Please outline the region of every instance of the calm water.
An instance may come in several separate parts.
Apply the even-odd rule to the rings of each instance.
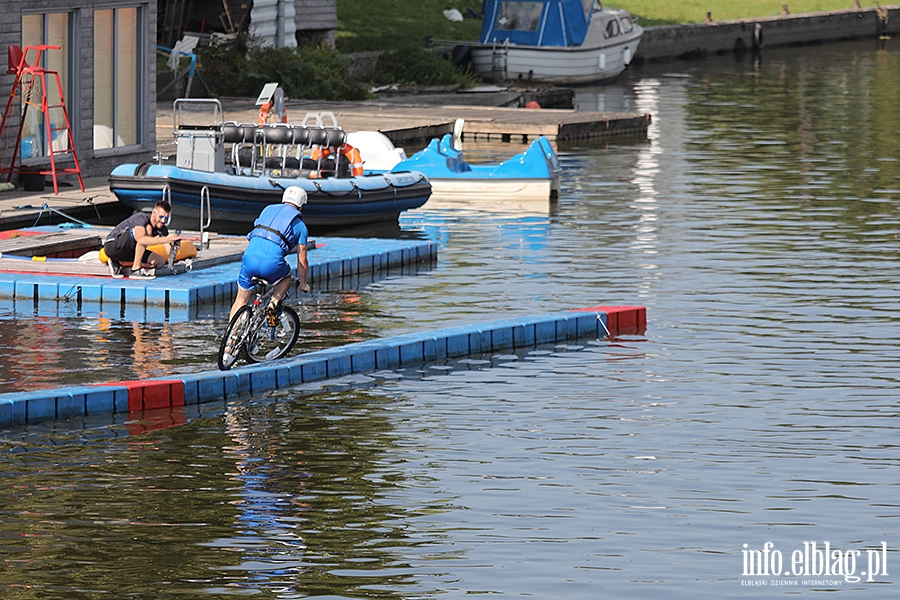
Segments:
[[[654,65],[632,71],[610,87],[578,89],[577,102],[585,110],[639,110],[654,114],[648,139],[620,139],[561,148],[565,171],[560,201],[550,212],[431,207],[402,218],[403,235],[439,240],[439,261],[415,274],[396,274],[347,289],[320,290],[305,306],[304,350],[440,326],[600,304],[645,304],[649,323],[646,335],[574,343],[347,378],[244,401],[131,420],[104,418],[7,430],[0,441],[0,586],[2,598],[302,598],[454,598],[472,595],[550,598],[708,598],[835,593],[847,598],[896,598],[900,592],[900,316],[900,48],[896,40],[825,46]],[[212,344],[222,327],[225,309],[209,308],[190,322],[145,323],[67,306],[0,306],[0,386],[15,389],[215,368]],[[746,560],[764,557],[768,570],[798,570],[799,577],[745,575]],[[491,154],[497,147],[467,147],[467,152]]]

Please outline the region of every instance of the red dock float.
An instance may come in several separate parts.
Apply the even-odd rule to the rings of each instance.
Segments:
[[[163,380],[151,380],[133,380],[103,383],[97,385],[124,387],[128,390],[128,412],[136,412],[185,406],[184,390],[184,381],[179,379]]]

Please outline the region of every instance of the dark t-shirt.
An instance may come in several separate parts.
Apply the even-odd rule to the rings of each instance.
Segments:
[[[121,261],[132,261],[137,243],[133,234],[133,228],[138,227],[146,228],[150,221],[150,215],[142,212],[133,215],[116,226],[107,237],[104,243],[104,248],[108,257]],[[168,236],[168,228],[163,226],[158,228],[152,228],[151,236]],[[145,250],[143,261],[147,262],[150,252]]]
[[[105,241],[110,241],[116,239],[121,233],[130,232],[136,227],[146,227],[150,222],[150,214],[143,212],[138,212],[120,223],[113,229],[107,237]],[[168,236],[168,228],[164,226],[152,229],[151,235],[156,236]],[[134,239],[133,233],[131,234],[132,241]]]

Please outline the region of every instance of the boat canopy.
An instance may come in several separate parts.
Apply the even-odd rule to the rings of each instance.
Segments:
[[[580,46],[584,41],[592,16],[595,0],[486,0],[484,8],[484,22],[479,42],[483,44],[501,43],[507,41],[514,44],[536,46],[562,47],[567,46]]]

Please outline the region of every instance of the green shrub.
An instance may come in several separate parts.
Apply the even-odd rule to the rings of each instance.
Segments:
[[[440,56],[424,48],[412,47],[383,53],[379,57],[372,75],[373,84],[399,84],[428,86],[445,85],[452,85],[471,86],[478,81],[476,76],[469,72],[462,71]]]
[[[287,97],[295,99],[343,100],[358,100],[368,96],[366,88],[350,79],[347,72],[347,62],[344,56],[321,45],[315,45],[281,49],[260,46],[243,39],[228,48],[211,46],[200,48],[198,66],[203,82],[214,96],[256,97],[266,82],[277,81]]]

